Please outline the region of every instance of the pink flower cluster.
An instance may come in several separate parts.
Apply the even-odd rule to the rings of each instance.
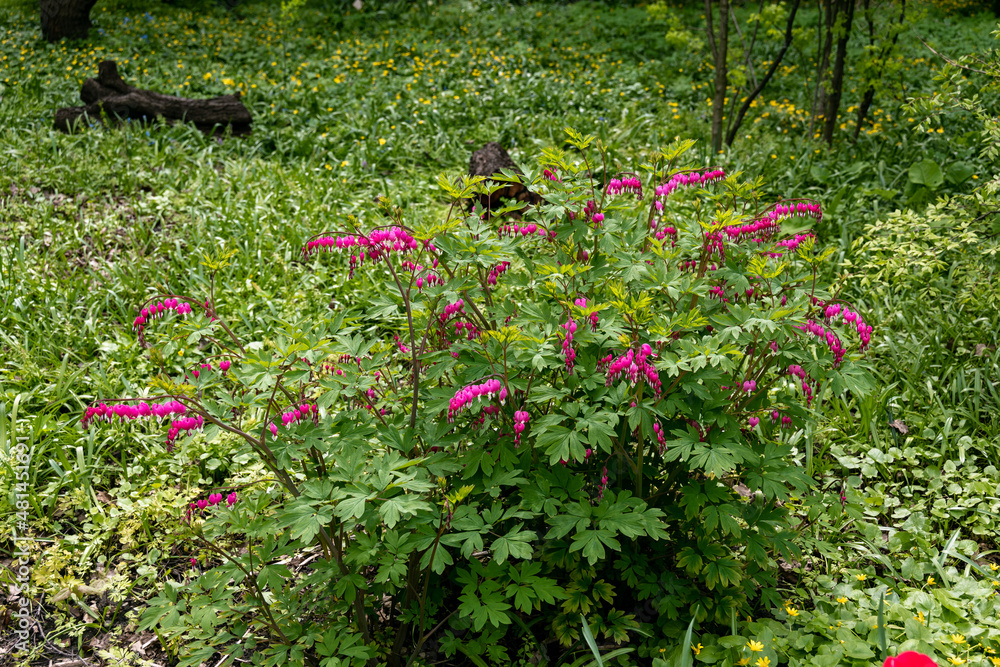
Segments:
[[[781,428],[790,428],[793,426],[793,422],[792,418],[786,415],[781,415],[779,411],[775,410],[772,413],[772,422],[777,423],[780,421]]]
[[[784,218],[803,216],[813,217],[817,220],[822,220],[822,214],[821,207],[818,203],[810,201],[800,201],[790,204],[776,204],[773,209],[764,215],[765,219],[777,220]]]
[[[536,235],[540,237],[555,237],[555,232],[550,233],[540,226],[532,223],[526,225],[512,224],[503,225],[497,230],[498,236],[502,238],[506,236],[515,237],[519,235],[523,237]]]
[[[673,248],[676,244],[678,233],[677,229],[672,226],[665,226],[658,229],[657,221],[654,220],[651,224],[652,229],[655,233],[655,237],[661,241],[668,236],[671,238],[671,245]]]
[[[574,335],[577,330],[577,325],[575,320],[571,318],[561,326],[566,332],[562,345],[562,349],[568,373],[572,374],[574,369],[576,352],[572,345]]]
[[[103,419],[110,422],[114,416],[123,421],[135,419],[141,417],[155,417],[160,418],[183,414],[186,412],[186,407],[178,401],[170,401],[160,404],[141,401],[135,405],[130,405],[123,403],[118,403],[110,406],[104,403],[87,408],[84,416],[81,420],[81,424],[85,429],[93,419]]]
[[[735,225],[724,228],[724,231],[731,241],[737,242],[745,240],[751,240],[761,243],[769,240],[780,231],[780,226],[775,220],[767,219],[759,219],[740,225]]]
[[[681,186],[709,184],[716,182],[725,178],[725,173],[721,168],[704,172],[703,174],[696,172],[684,173],[680,172],[673,174],[669,180],[655,189],[655,193],[657,197],[665,197]],[[657,208],[662,211],[662,206]]]
[[[142,308],[139,314],[135,319],[133,323],[133,330],[137,331],[141,341],[147,322],[152,319],[156,319],[168,311],[174,311],[179,315],[185,315],[192,312],[192,308],[189,302],[182,302],[176,298],[169,298]]]
[[[812,388],[808,382],[808,376],[803,368],[798,365],[790,365],[787,370],[789,374],[801,379],[801,388],[805,397],[807,402],[807,406],[810,406],[813,398],[813,392]]]
[[[592,331],[596,332],[599,322],[599,318],[598,313],[591,313],[588,318],[590,322]],[[586,308],[588,303],[586,298],[577,298],[574,302],[575,305],[580,308]]]
[[[608,472],[606,466],[602,469],[602,476],[599,487],[598,491],[598,495],[597,499],[599,503],[602,498],[609,482],[608,476]]]
[[[166,448],[168,452],[173,450],[174,443],[177,437],[183,432],[201,429],[205,420],[199,415],[192,417],[188,417],[172,421],[166,440]]]
[[[794,252],[799,246],[802,243],[808,239],[814,238],[814,234],[810,233],[804,234],[797,234],[792,238],[779,241],[775,244],[778,247],[784,248],[792,252]]]
[[[318,405],[314,404],[303,403],[299,406],[283,413],[281,416],[281,421],[286,428],[296,423],[301,420],[311,416],[314,421],[318,420]]]
[[[515,411],[514,416],[515,447],[519,447],[522,432],[525,430],[530,419],[530,414],[526,411]]]
[[[584,208],[583,213],[583,218],[594,223],[594,229],[595,229],[601,226],[605,217],[603,213],[597,213],[597,203],[593,200],[588,200]]]
[[[463,330],[466,339],[471,341],[478,337],[479,333],[478,329],[472,322],[454,321],[455,335],[459,336],[463,335]]]
[[[487,284],[494,286],[497,285],[498,278],[510,268],[510,261],[502,261],[490,269],[487,279]]]
[[[705,232],[705,242],[708,252],[708,257],[710,258],[714,255],[718,257],[723,262],[725,258],[725,251],[723,237],[720,232]]]
[[[666,448],[666,443],[665,434],[663,429],[658,422],[653,422],[653,430],[656,436],[658,444],[659,451],[662,455]]]
[[[443,323],[453,315],[463,312],[464,306],[464,299],[459,299],[455,302],[447,305],[444,310],[439,316],[439,320]]]
[[[477,385],[469,385],[459,390],[450,401],[448,420],[453,421],[456,414],[460,412],[474,401],[489,398],[495,395],[501,403],[504,403],[508,394],[506,387],[497,379],[491,379]]]
[[[349,276],[353,278],[356,268],[363,265],[367,258],[375,264],[391,252],[404,253],[420,249],[420,243],[402,228],[394,226],[389,228],[372,230],[367,236],[350,234],[319,237],[308,242],[302,249],[303,255],[307,257],[316,251],[344,250],[351,249]],[[354,252],[353,248],[360,248],[359,254]]]
[[[652,363],[646,360],[653,356],[651,347],[647,344],[643,344],[638,354],[631,349],[613,361],[608,365],[606,386],[609,386],[623,376],[627,377],[633,386],[642,376],[654,390],[655,394],[658,398],[662,390],[660,378]]]
[[[831,320],[841,314],[844,323],[852,325],[859,335],[861,343],[860,347],[863,351],[868,348],[870,344],[873,328],[865,323],[862,315],[838,304],[832,304],[826,307],[824,314],[827,320]]]
[[[187,512],[187,517],[189,521],[195,510],[202,511],[209,507],[220,504],[223,500],[224,496],[220,493],[209,494],[207,499],[203,498],[191,503]],[[237,501],[237,493],[233,492],[224,497],[227,507],[232,507]]]
[[[807,332],[826,341],[829,349],[834,355],[834,368],[839,367],[846,353],[846,349],[836,334],[832,329],[828,330],[821,324],[809,319],[806,324],[794,327]]]
[[[444,281],[440,276],[422,265],[413,262],[409,260],[403,260],[401,268],[417,275],[415,282],[420,292],[424,286],[443,285]],[[432,268],[437,268],[438,260],[434,258]],[[426,275],[421,275],[426,271]]]
[[[755,381],[751,380],[743,382],[742,389],[743,387],[743,391],[749,394],[756,390],[757,385]]]
[[[640,179],[634,176],[628,176],[620,179],[616,178],[611,179],[608,184],[606,190],[606,194],[611,195],[616,195],[624,193],[629,193],[636,194],[641,200],[642,194],[642,185]]]

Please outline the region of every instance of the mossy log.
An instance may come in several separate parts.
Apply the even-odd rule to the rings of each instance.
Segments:
[[[192,123],[202,132],[222,134],[228,127],[235,136],[250,134],[252,117],[241,101],[239,93],[206,99],[190,99],[167,95],[130,86],[120,77],[115,61],[108,60],[100,62],[98,78],[86,79],[79,94],[86,106],[62,108],[55,112],[55,129],[70,133],[77,125],[108,121],[118,124],[128,121],[147,122],[158,119],[169,124],[180,122]]]

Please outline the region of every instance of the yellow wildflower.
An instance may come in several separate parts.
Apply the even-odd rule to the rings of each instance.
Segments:
[[[770,660],[767,656],[763,656],[757,659],[755,663],[756,667],[770,667]]]
[[[954,665],[961,665],[963,664],[967,661],[959,657],[949,657],[948,662]]]
[[[848,598],[843,596],[841,596],[836,599],[838,603],[842,604],[846,604],[848,602]]]
[[[953,634],[949,636],[953,642],[960,645],[966,643],[966,638],[961,634]]]
[[[912,617],[923,625],[926,624],[926,619],[922,611],[920,611],[917,616]]]
[[[993,666],[996,667],[1000,667],[1000,658],[990,656],[989,659]]]
[[[799,615],[799,614],[798,610],[794,607],[787,606],[785,609],[786,613],[790,616],[795,617]]]
[[[862,573],[856,575],[856,579],[859,581],[865,581],[867,578],[866,574]]]
[[[704,648],[702,644],[698,643],[697,645],[692,645],[691,648],[693,652],[696,656],[700,654],[701,650]]]
[[[753,652],[762,652],[764,647],[762,642],[759,642],[754,640],[750,640],[747,644],[747,647]]]
[[[927,585],[933,585],[936,583],[934,577],[932,576],[928,576],[927,581]]]

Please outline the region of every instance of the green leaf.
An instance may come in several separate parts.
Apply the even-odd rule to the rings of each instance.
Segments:
[[[581,613],[582,632],[586,643],[595,657],[595,661],[598,667],[604,667],[604,663],[590,627],[586,620],[585,616]]]
[[[353,493],[341,500],[337,503],[335,513],[342,520],[346,521],[352,518],[361,518],[365,510],[366,501],[374,498],[377,494],[373,492],[368,494]]]
[[[945,178],[947,182],[953,185],[959,185],[967,181],[975,174],[976,170],[972,165],[964,162],[955,162],[948,166],[945,172]]]
[[[727,558],[724,558],[709,562],[705,568],[705,580],[706,584],[710,590],[714,590],[716,586],[725,587],[729,587],[737,585],[742,579],[742,575],[739,566],[733,559]]]
[[[495,562],[500,565],[507,560],[508,556],[521,559],[531,559],[533,551],[529,542],[537,537],[533,531],[522,531],[523,526],[517,525],[504,536],[494,540],[491,550]]]
[[[692,644],[693,627],[697,614],[695,613],[692,617],[686,630],[682,644],[679,663],[679,667],[693,667],[693,657],[691,648]]]
[[[925,159],[911,165],[909,172],[909,179],[912,183],[924,186],[931,190],[936,190],[944,181],[944,175],[939,165],[931,159]]]
[[[582,553],[592,565],[605,558],[605,545],[616,551],[621,551],[621,545],[610,530],[595,529],[581,531],[573,537],[573,543],[570,548],[570,552],[582,550]]]

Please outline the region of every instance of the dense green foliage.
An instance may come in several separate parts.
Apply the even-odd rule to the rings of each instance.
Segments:
[[[995,128],[988,112],[996,97],[992,56],[936,79],[937,61],[910,31],[901,37],[892,75],[880,85],[870,119],[853,144],[852,108],[864,94],[865,70],[848,70],[845,117],[833,148],[814,143],[808,117],[814,17],[804,8],[796,44],[727,153],[705,153],[710,72],[698,11],[593,5],[371,4],[364,12],[251,3],[236,9],[101,4],[89,43],[44,45],[30,7],[10,10],[0,28],[0,449],[4,540],[22,512],[38,542],[31,546],[31,593],[51,643],[35,642],[33,657],[90,651],[107,662],[127,654],[136,639],[158,637],[158,660],[216,663],[243,650],[279,661],[283,644],[312,655],[410,655],[395,648],[377,604],[409,630],[420,661],[583,664],[622,643],[621,662],[672,664],[686,658],[719,664],[870,664],[895,646],[990,665],[1000,643],[993,590],[998,515]],[[804,195],[823,205],[822,221],[798,219],[785,235],[813,231],[819,298],[846,301],[875,329],[865,362],[876,371],[876,391],[832,379],[811,407],[776,373],[794,362],[815,378],[833,371],[820,346],[806,346],[793,327],[808,318],[811,287],[789,278],[789,311],[778,316],[761,301],[722,312],[711,273],[687,279],[671,262],[698,258],[696,221],[704,206],[733,206],[726,193],[761,204]],[[198,379],[207,415],[236,409],[243,430],[261,442],[267,396],[220,399],[236,387],[276,387],[273,357],[289,358],[283,379],[301,401],[322,405],[322,423],[285,432],[272,462],[245,437],[217,436],[211,427],[165,445],[156,428],[79,428],[87,405],[145,393],[160,375],[160,392],[186,397],[181,379],[223,348],[208,319],[155,323],[144,348],[131,328],[138,309],[156,295],[191,294],[226,321],[245,347],[229,376]],[[99,60],[114,57],[131,84],[192,97],[241,91],[256,121],[248,139],[217,140],[183,126],[96,128],[61,136],[50,129],[53,109],[77,103],[79,86]],[[785,343],[801,341],[754,381],[768,388],[747,404],[722,387],[743,386],[734,356],[710,357],[697,382],[669,385],[687,369],[660,349],[661,403],[629,384],[607,386],[596,361],[662,339],[668,327],[693,349],[757,344],[719,327],[749,319]],[[540,186],[553,207],[534,213],[557,230],[557,242],[501,239],[450,207],[470,151],[499,139]],[[384,263],[359,268],[352,279],[343,261],[302,257],[301,248],[317,234],[404,224],[464,269],[415,295],[394,287]],[[390,388],[374,371],[407,374],[418,337],[402,315],[410,308],[423,326],[458,297],[478,306],[494,333],[440,353],[420,393],[404,382]],[[681,137],[702,140],[674,166],[743,174],[692,195],[671,194],[678,247],[641,243],[651,186],[671,176],[657,152]],[[496,418],[506,436],[445,417],[456,389],[483,381],[487,361],[509,346],[512,394]],[[922,7],[915,33],[949,55],[984,52],[990,45],[991,17]],[[623,169],[639,172],[647,200],[640,204],[624,194],[612,199],[601,235],[565,214],[599,197],[606,181]],[[317,526],[365,523],[343,564],[318,536]],[[329,365],[329,356],[351,353],[349,382],[311,375],[293,356]],[[749,254],[727,255],[727,286],[767,272]],[[367,410],[348,404],[371,388],[394,428],[380,430]],[[679,294],[696,294],[703,322],[672,322]],[[566,372],[562,343],[568,317],[578,324],[574,375]],[[761,447],[782,484],[766,486],[746,452]],[[314,461],[357,460],[356,478],[317,472]],[[186,510],[211,494],[237,492],[189,524]],[[711,448],[687,420],[714,422],[726,436]],[[596,137],[587,154],[566,143],[566,126]],[[504,261],[513,263],[495,288],[474,277]],[[770,405],[790,411],[794,429],[770,429]],[[521,447],[512,446],[514,411],[530,412]],[[17,479],[17,444],[32,450],[26,481]],[[371,626],[367,649],[354,600],[364,600]],[[163,621],[148,601],[183,600]],[[220,585],[240,577],[229,562],[246,563],[254,583]],[[594,167],[597,196],[586,196],[586,154]],[[774,512],[764,530],[750,530],[754,511]],[[652,427],[658,421],[670,442],[661,456]],[[405,492],[385,493],[385,475],[404,480]],[[328,484],[293,501],[291,488]],[[505,338],[504,319],[530,334]],[[758,431],[741,426],[752,413],[763,416]]]

